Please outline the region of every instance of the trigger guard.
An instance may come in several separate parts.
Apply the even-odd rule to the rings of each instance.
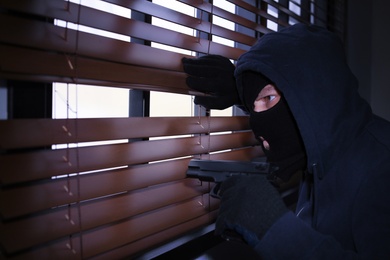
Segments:
[[[210,192],[210,196],[214,198],[221,199],[221,195],[220,197],[219,193],[221,185],[221,183],[216,183]]]

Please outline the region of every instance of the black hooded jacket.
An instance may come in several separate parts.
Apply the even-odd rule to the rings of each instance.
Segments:
[[[358,94],[358,83],[347,64],[341,41],[335,35],[319,27],[297,24],[275,33],[266,34],[246,53],[239,58],[235,73],[238,89],[242,88],[242,72],[248,70],[260,72],[272,81],[283,94],[296,121],[306,149],[308,174],[301,184],[299,200],[295,215],[290,212],[282,216],[269,230],[255,249],[266,259],[390,259],[390,123],[373,114],[369,105]]]

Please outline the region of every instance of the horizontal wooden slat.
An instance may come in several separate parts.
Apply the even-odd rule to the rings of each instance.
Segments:
[[[0,53],[2,57],[0,61],[0,76],[6,79],[25,79],[26,77],[38,81],[54,81],[68,83],[84,83],[101,81],[100,85],[108,85],[122,87],[141,89],[156,90],[174,93],[194,94],[194,92],[189,89],[185,82],[187,75],[183,72],[149,68],[126,64],[87,58],[62,53],[46,52],[32,49],[16,47],[0,44]],[[240,56],[241,51],[238,52],[233,48],[229,55]],[[216,54],[224,55],[225,51],[214,50]],[[172,61],[177,64],[181,64],[180,58]],[[226,54],[231,47],[227,47]],[[210,48],[213,48],[214,44],[213,42]],[[144,56],[152,55],[152,52]]]
[[[214,210],[208,214],[173,227],[136,241],[116,249],[95,256],[90,259],[97,260],[122,259],[129,258],[135,258],[136,260],[140,252],[150,249],[156,245],[160,245],[180,236],[183,235],[183,230],[187,231],[192,231],[196,228],[203,227],[207,224],[211,223],[215,220],[217,216],[218,210]]]
[[[225,50],[226,53],[240,53],[235,50],[237,49],[211,42],[205,39],[188,35],[146,23],[120,17],[104,12],[89,8],[83,7],[80,22],[88,26],[95,27],[102,29],[119,33],[123,35],[128,35],[132,37],[140,38],[146,40],[185,49],[204,53],[217,51],[218,50]],[[234,40],[238,40],[251,46],[254,42],[253,38],[247,37],[246,36],[214,25],[211,28],[206,26],[206,28],[214,34],[222,37]],[[202,24],[199,19],[197,25]],[[148,3],[150,2],[144,1],[142,3]],[[231,58],[231,54],[227,56]],[[236,36],[239,39],[235,39]],[[109,41],[113,41],[111,38]]]
[[[36,220],[40,223],[35,223],[30,226],[26,224],[16,226],[12,228],[18,233],[7,234],[7,240],[2,241],[6,253],[10,254],[38,245],[48,239],[53,240],[66,241],[68,236],[53,239],[53,232],[57,233],[62,232],[70,234],[73,232],[72,238],[77,238],[81,233],[83,238],[83,253],[84,257],[89,257],[138,240],[172,227],[200,217],[217,208],[219,202],[206,195],[201,195],[188,200],[184,200],[180,203],[160,208],[145,214],[136,215],[116,222],[112,220],[112,224],[99,227],[88,231],[81,232],[77,231],[80,226],[78,222],[73,225],[60,213],[49,220],[42,218]],[[126,210],[125,206],[112,204],[110,210],[115,211]],[[20,237],[18,229],[23,233],[22,227],[24,229],[25,237]],[[109,234],[121,234],[127,234],[124,236],[113,236]],[[96,215],[100,215],[101,211],[95,211]],[[6,227],[2,226],[2,230],[7,231]],[[75,215],[79,216],[76,210]],[[73,220],[77,221],[77,217]],[[80,216],[83,217],[82,212]]]
[[[85,257],[90,257],[103,252],[108,251],[113,248],[118,247],[137,240],[148,235],[151,235],[155,233],[200,217],[217,208],[219,202],[207,196],[192,199],[185,203],[170,206],[158,211],[143,215],[139,215],[133,219],[102,229],[97,230],[83,235],[83,244]],[[109,234],[117,234],[122,233],[128,234],[128,236],[113,236]],[[213,219],[208,223],[212,223]]]
[[[0,41],[10,44],[23,45],[27,47],[48,49],[60,53],[46,52],[33,49],[14,47],[2,45],[0,51],[2,55],[0,76],[4,78],[21,80],[54,81],[69,83],[83,83],[94,82],[99,85],[113,85],[132,88],[147,89],[191,94],[184,81],[186,74],[171,72],[166,70],[182,71],[181,62],[182,55],[137,44],[125,42],[91,34],[58,27],[44,22],[2,14],[0,21],[6,24],[13,24],[13,27],[2,27],[0,35]],[[244,51],[199,38],[180,34],[150,25],[116,16],[86,7],[79,7],[86,14],[92,13],[96,15],[86,15],[85,22],[88,26],[89,17],[100,17],[95,22],[101,22],[95,26],[107,30],[114,29],[106,26],[117,23],[101,21],[101,13],[108,19],[122,19],[122,24],[119,32],[130,36],[141,37],[137,33],[142,34],[144,39],[163,43],[203,53],[214,53],[237,59]],[[48,11],[41,7],[32,10],[39,10],[43,15]],[[247,37],[246,44],[252,44],[255,40]],[[74,4],[70,3],[65,7],[74,10]],[[235,32],[230,32],[232,38],[238,37]],[[79,56],[85,56],[90,58],[84,58]],[[94,42],[93,46],[89,42]],[[75,19],[74,15],[70,18]],[[180,41],[175,40],[179,37]],[[150,69],[157,68],[162,70]],[[133,65],[146,66],[141,67]]]
[[[240,7],[255,14],[259,15],[259,16],[282,26],[285,27],[289,26],[289,24],[269,14],[265,11],[254,6],[242,0],[227,0],[227,1],[232,3],[239,7]]]
[[[180,2],[182,2],[197,8],[199,9],[218,16],[230,21],[234,22],[243,26],[259,32],[264,33],[272,32],[273,31],[264,26],[256,23],[245,18],[231,13],[224,10],[207,2],[203,1],[191,0],[180,0]]]
[[[214,132],[249,130],[248,117],[243,116],[239,117],[173,117],[131,118],[107,118],[85,119],[20,119],[0,121],[0,149],[8,149],[38,147],[59,144],[97,141],[164,136],[174,135],[195,134]],[[28,129],[28,135],[26,135],[26,129]]]
[[[68,260],[72,260],[83,259],[83,253],[81,247],[81,241],[80,236],[75,236],[61,239],[54,241],[51,243],[39,248],[34,248],[18,254],[8,254],[4,251],[4,259],[16,260],[35,259],[49,259]]]
[[[33,249],[6,259],[16,260],[33,259],[62,259],[66,260],[71,259],[83,259],[87,253],[91,259],[118,259],[130,257],[138,252],[152,247],[158,244],[184,234],[190,231],[213,222],[216,217],[216,212],[215,210],[201,216],[162,230],[144,238],[140,238],[134,241],[123,241],[122,245],[112,246],[112,251],[108,249],[108,252],[95,252],[100,250],[98,249],[87,251],[81,249],[80,235],[75,235],[71,237],[60,239],[43,247]],[[130,240],[129,234],[128,230],[119,230],[120,234],[127,234],[120,236],[125,240]],[[106,234],[107,237],[111,237],[112,233],[110,234]],[[160,218],[156,217],[157,221],[161,222]],[[83,242],[85,239],[83,236]]]
[[[257,142],[251,131],[230,134],[194,137],[148,141],[140,141],[131,143],[86,147],[52,150],[45,150],[34,152],[29,152],[18,154],[10,154],[0,155],[0,181],[4,184],[49,178],[58,175],[89,171],[114,167],[137,164],[197,154],[201,154],[213,151],[238,148],[255,145]]]
[[[103,29],[108,31],[130,36],[183,48],[190,49],[183,44],[194,40],[185,40],[186,38],[193,39],[193,37],[158,27],[145,23],[114,15],[91,8],[83,6],[79,7],[80,19],[76,21],[71,19],[71,21],[95,28]],[[169,8],[152,3],[152,2],[140,0],[109,0],[109,2],[162,19],[203,32],[208,33],[248,45],[252,45],[255,39],[244,34],[230,30],[203,20],[177,12]],[[230,14],[218,8],[218,15],[225,14],[231,18]],[[199,45],[208,45],[202,44],[201,39],[197,38]],[[250,23],[248,20],[244,19],[246,23]],[[241,19],[238,15],[234,18]],[[76,6],[70,9],[75,10]],[[176,40],[180,36],[180,41]],[[204,41],[206,44],[208,41]]]
[[[105,37],[68,29],[51,24],[3,14],[0,14],[0,21],[3,23],[12,23],[13,27],[0,27],[0,41],[8,44],[29,47],[37,49],[44,49],[59,52],[66,58],[67,62],[71,62],[75,70],[77,67],[72,57],[77,53],[81,56],[86,56],[123,63],[169,70],[181,70],[180,60],[183,55],[130,42],[126,42]],[[161,59],[155,59],[156,56],[161,57]],[[93,46],[89,42],[94,42]]]
[[[32,183],[26,186],[9,188],[0,190],[0,212],[4,219],[12,218],[45,210],[58,206],[110,195],[134,190],[169,182],[183,180],[190,159],[182,159],[178,160],[133,166],[123,169],[106,171],[93,174],[75,176],[64,178],[52,179],[47,181]],[[50,196],[45,195],[50,194]]]
[[[302,17],[293,12],[287,7],[284,6],[273,0],[264,0],[264,2],[274,7],[281,12],[295,19],[299,22],[305,23],[309,23],[309,21],[305,21]]]
[[[193,37],[142,22],[135,21],[130,19],[118,16],[91,8],[85,7],[80,7],[80,19],[79,23],[84,25],[138,38],[149,40],[187,49],[185,42],[191,42]],[[126,2],[126,8],[136,7],[139,12],[141,10],[146,13],[159,18],[207,33],[208,33],[249,45],[254,44],[254,38],[245,35],[216,25],[206,21],[174,11],[166,7],[154,4],[150,2],[141,0],[123,1],[111,1],[115,3],[121,3]],[[232,18],[230,14],[218,8],[220,15],[225,14],[226,18]],[[180,37],[180,41],[176,40]],[[190,40],[185,40],[187,38]]]
[[[187,169],[188,163],[191,158],[186,159],[172,160],[158,163],[137,165],[122,169],[99,172],[94,174],[82,175],[36,182],[21,186],[0,189],[0,214],[5,219],[9,219],[42,211],[62,205],[70,204],[82,201],[111,195],[143,188],[150,186],[182,180],[187,176],[185,174]],[[203,155],[204,159],[235,160],[239,160],[248,161],[252,159],[263,155],[260,147],[237,150],[209,155]]]
[[[125,49],[130,45],[138,45],[88,33],[73,31],[75,30],[60,27],[45,22],[10,16],[3,13],[0,18],[1,23],[13,24],[12,29],[7,27],[2,28],[0,40],[10,43],[41,48],[45,47],[49,49],[82,55],[90,55],[101,58],[119,59],[123,62],[133,64],[126,53],[130,53]],[[112,31],[126,36],[130,36],[194,51],[205,53],[210,52],[222,52],[228,57],[237,59],[243,51],[206,40],[149,24],[125,18],[90,8],[82,7],[82,14],[80,23],[84,25],[108,31]],[[211,29],[213,34],[244,43],[250,46],[255,42],[254,38],[213,25]],[[152,60],[151,65],[157,60],[170,64],[169,59],[150,59],[144,57],[143,62]],[[163,52],[163,51],[151,48],[153,52]],[[165,51],[166,55],[174,55]],[[111,56],[105,54],[108,50]],[[137,53],[131,52],[132,56]],[[93,40],[93,45],[89,44]],[[118,54],[122,52],[122,56]]]
[[[0,223],[1,231],[1,243],[8,252],[13,252],[28,248],[78,232],[80,227],[85,231],[104,225],[131,217],[184,201],[203,194],[209,191],[208,185],[201,185],[200,182],[194,179],[187,179],[182,181],[136,191],[92,201],[63,207],[46,212],[44,214],[5,223]]]
[[[2,13],[0,16],[0,22],[12,24],[14,26],[4,26],[0,28],[0,42],[12,45],[29,46],[35,48],[53,50],[65,53],[71,53],[75,51],[76,47],[76,32],[72,30],[66,30],[66,29],[53,24],[40,21],[32,20],[25,18],[9,15]]]
[[[171,37],[160,37],[161,33],[153,34],[153,30],[164,31],[164,34],[171,33],[164,29],[153,26],[142,22],[138,22],[124,17],[118,16],[92,8],[69,2],[65,5],[63,0],[41,0],[37,1],[25,0],[19,0],[17,5],[10,2],[3,3],[4,7],[14,10],[30,13],[49,18],[54,18],[74,23],[78,23],[84,25],[112,32],[144,39],[157,37],[161,40],[154,39],[156,42],[172,40]],[[232,31],[206,21],[201,21],[200,19],[177,12],[169,8],[155,4],[151,2],[142,0],[109,0],[108,2],[137,11],[175,23],[204,32],[212,34],[225,38],[240,42],[249,45],[253,44],[253,38],[247,36],[241,33]],[[180,44],[183,41],[172,41],[172,45]],[[142,26],[148,26],[149,30],[143,30]],[[180,38],[186,38],[186,35],[181,35]]]
[[[14,1],[10,0],[0,0],[0,5],[2,8],[23,13],[26,13],[38,16],[43,16],[49,18],[53,18],[66,19],[69,21],[77,21],[78,17],[78,5],[70,5],[68,1],[58,0],[38,0],[33,1],[25,0]]]
[[[187,76],[183,73],[142,67],[78,57],[56,53],[39,51],[37,50],[0,45],[0,53],[2,57],[0,61],[1,68],[0,73],[0,77],[18,79],[19,75],[22,78],[27,75],[36,80],[55,80],[59,82],[72,83],[82,83],[83,79],[107,82],[114,82],[118,87],[137,88],[146,88],[154,90],[168,91],[174,93],[190,93],[185,81]]]

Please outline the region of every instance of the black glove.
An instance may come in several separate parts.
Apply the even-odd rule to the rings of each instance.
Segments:
[[[280,217],[288,211],[277,190],[267,180],[265,176],[261,175],[249,176],[244,175],[242,176],[232,176],[222,183],[219,193],[221,196],[221,202],[219,211],[219,215],[216,222],[215,235],[222,235],[234,231],[241,235],[244,240],[251,246],[256,246],[267,231]]]
[[[224,109],[236,104],[240,103],[234,75],[235,66],[231,63],[229,59],[218,55],[208,55],[195,59],[183,58],[182,60],[184,71],[189,75],[186,80],[188,87],[197,91],[212,95],[210,96],[196,96],[194,100],[195,104],[201,105],[208,109]]]

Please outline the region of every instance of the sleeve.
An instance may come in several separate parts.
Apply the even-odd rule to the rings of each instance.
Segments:
[[[390,253],[390,194],[388,191],[390,173],[385,173],[380,175],[371,176],[369,180],[364,181],[362,186],[355,200],[353,212],[352,231],[356,251],[349,251],[344,249],[339,242],[332,237],[318,232],[297,217],[291,212],[286,213],[271,227],[260,242],[256,245],[255,250],[263,259],[389,259]]]
[[[353,211],[355,216],[352,223],[354,234],[354,240],[358,253],[368,259],[390,259],[390,194],[389,190],[390,180],[390,163],[387,163],[387,170],[383,171],[376,170],[371,173],[368,179],[363,181],[364,185],[363,184],[355,201],[355,205]]]
[[[324,235],[314,230],[291,212],[289,212],[283,216],[270,228],[259,244],[255,247],[255,251],[264,259],[325,259],[331,259],[336,256],[336,259],[356,259],[355,253],[351,251],[344,252],[339,243],[329,236]]]

